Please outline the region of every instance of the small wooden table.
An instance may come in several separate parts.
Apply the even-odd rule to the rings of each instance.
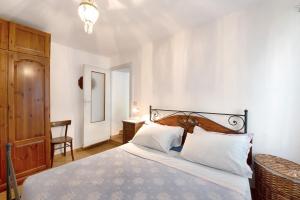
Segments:
[[[129,141],[133,138],[135,134],[141,127],[145,122],[146,121],[136,120],[123,120],[123,144],[127,143]]]
[[[260,154],[255,156],[254,170],[255,168],[255,181],[256,199],[259,200],[300,200],[300,165],[296,163],[289,161],[285,159],[270,155]]]

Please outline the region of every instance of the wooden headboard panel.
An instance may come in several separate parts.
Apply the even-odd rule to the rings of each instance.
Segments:
[[[186,111],[174,110],[158,109],[150,107],[150,121],[164,125],[175,126],[179,126],[185,129],[183,139],[182,145],[184,143],[187,133],[193,133],[194,126],[198,126],[209,132],[218,132],[226,134],[246,134],[248,125],[248,111],[244,109],[244,114],[215,113],[208,112]],[[208,117],[217,116],[225,119],[226,123],[223,125],[214,121]],[[252,163],[252,151],[250,151],[248,158],[248,164],[251,165]]]

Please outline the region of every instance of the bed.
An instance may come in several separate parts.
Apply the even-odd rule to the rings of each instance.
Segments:
[[[57,200],[94,199],[119,199],[132,200],[155,199],[162,200],[175,199],[232,200],[247,200],[251,199],[249,183],[248,178],[188,161],[181,158],[176,150],[165,153],[132,143],[128,143],[117,148],[101,153],[55,168],[40,173],[27,178],[23,185],[23,189],[22,200],[48,200],[53,199]],[[154,109],[150,106],[150,117],[151,121],[172,126],[182,126],[185,130],[184,137],[197,125],[209,130],[233,134],[242,134],[247,133],[247,110],[243,115],[232,114],[166,110],[160,109]],[[228,118],[228,125],[236,128],[231,129],[217,123],[208,118],[207,115],[216,115]],[[162,111],[167,114],[161,115]],[[251,152],[249,158],[251,162]]]

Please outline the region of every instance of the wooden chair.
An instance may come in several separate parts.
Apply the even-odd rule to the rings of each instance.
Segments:
[[[53,166],[54,152],[56,150],[64,148],[64,156],[66,156],[66,147],[70,147],[71,149],[72,162],[73,160],[74,162],[73,147],[73,138],[68,136],[67,135],[68,127],[71,123],[71,120],[64,120],[66,121],[61,121],[51,122],[51,128],[56,127],[66,126],[65,127],[65,136],[58,137],[54,138],[52,138],[52,130],[51,133],[51,167]],[[61,147],[55,148],[55,145],[60,145],[63,144],[63,146]]]

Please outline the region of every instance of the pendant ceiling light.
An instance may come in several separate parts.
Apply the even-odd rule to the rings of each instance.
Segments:
[[[95,0],[82,0],[78,8],[78,13],[80,17],[80,18],[84,23],[84,29],[86,33],[91,34],[93,31],[93,26],[96,22],[99,16],[99,13]]]

